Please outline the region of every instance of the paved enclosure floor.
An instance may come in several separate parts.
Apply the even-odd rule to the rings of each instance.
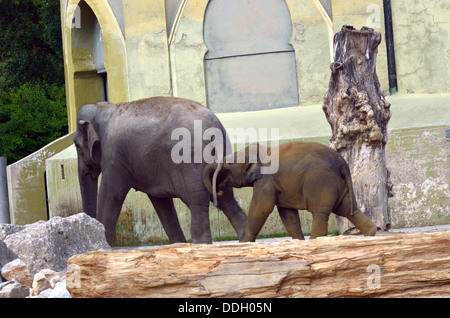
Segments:
[[[377,236],[381,236],[392,235],[403,233],[412,233],[446,231],[450,231],[450,224],[445,225],[440,225],[421,227],[402,228],[396,229],[392,229],[386,232],[380,232],[382,231],[377,232]],[[162,245],[156,245],[152,246],[128,246],[114,247],[113,250],[121,251],[130,250],[152,249],[153,248],[159,247]],[[276,238],[258,239],[257,242],[264,243],[273,243],[293,239],[290,237],[278,237]],[[238,243],[236,239],[231,241],[225,241],[213,242],[213,244]],[[309,240],[309,236],[305,236],[305,239]]]

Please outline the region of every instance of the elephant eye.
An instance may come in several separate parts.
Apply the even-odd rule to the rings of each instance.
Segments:
[[[83,146],[83,142],[79,140],[75,141],[74,142],[75,146],[77,149],[81,149]]]

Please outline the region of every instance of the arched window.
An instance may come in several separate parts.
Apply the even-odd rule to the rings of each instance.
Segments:
[[[100,25],[96,18],[94,25],[93,32],[93,49],[94,63],[97,73],[97,75],[101,78],[102,82],[103,94],[103,100],[108,101],[107,72],[105,66],[105,55],[104,44],[101,30]]]
[[[87,103],[94,103],[103,100],[107,100],[107,80],[105,64],[105,53],[100,25],[93,11],[85,1],[80,1],[77,10],[80,10],[79,16],[81,19],[80,23],[72,29],[72,54],[74,69],[73,75],[75,99],[77,109]]]
[[[293,106],[298,106],[299,98],[294,48],[289,44],[292,32],[292,24],[288,8],[284,0],[210,0],[204,17],[204,41],[208,48],[205,58],[205,70],[208,107],[217,112],[248,111]]]

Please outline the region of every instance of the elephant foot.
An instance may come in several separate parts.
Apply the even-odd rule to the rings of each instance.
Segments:
[[[360,230],[363,235],[368,236],[375,236],[377,231],[377,228],[375,224],[365,215],[362,212],[358,211],[355,215],[349,216],[348,217],[349,220],[355,225],[358,230]]]

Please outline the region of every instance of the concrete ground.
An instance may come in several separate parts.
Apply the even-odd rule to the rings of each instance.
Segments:
[[[443,231],[450,231],[450,223],[445,225],[439,225],[420,227],[402,228],[396,229],[392,229],[386,232],[380,232],[382,231],[377,232],[377,236],[381,236],[392,235],[403,233],[419,233]],[[155,245],[153,246],[135,246],[115,247],[112,249],[116,251],[137,250],[150,249],[162,246],[160,245]],[[274,243],[286,240],[292,240],[292,237],[278,237],[274,238],[259,239],[255,242],[264,243]],[[240,242],[236,240],[232,240],[230,241],[216,241],[212,243],[214,244],[238,243]],[[305,236],[305,239],[308,240],[310,236]]]
[[[420,227],[402,228],[396,229],[392,229],[386,232],[381,231],[377,232],[377,236],[395,235],[395,234],[406,233],[434,232],[441,231],[450,231],[450,224],[445,225],[440,225]],[[291,240],[291,237],[278,237],[276,238],[258,239],[257,242],[264,243],[272,243],[279,242],[285,240]],[[214,242],[214,244],[227,243],[237,243],[238,241],[223,241],[219,242]],[[310,236],[305,236],[305,239],[308,240]]]
[[[422,227],[401,228],[397,229],[392,229],[388,232],[393,233],[408,233],[427,232],[446,231],[450,231],[450,224],[445,224],[447,225],[438,225]]]

